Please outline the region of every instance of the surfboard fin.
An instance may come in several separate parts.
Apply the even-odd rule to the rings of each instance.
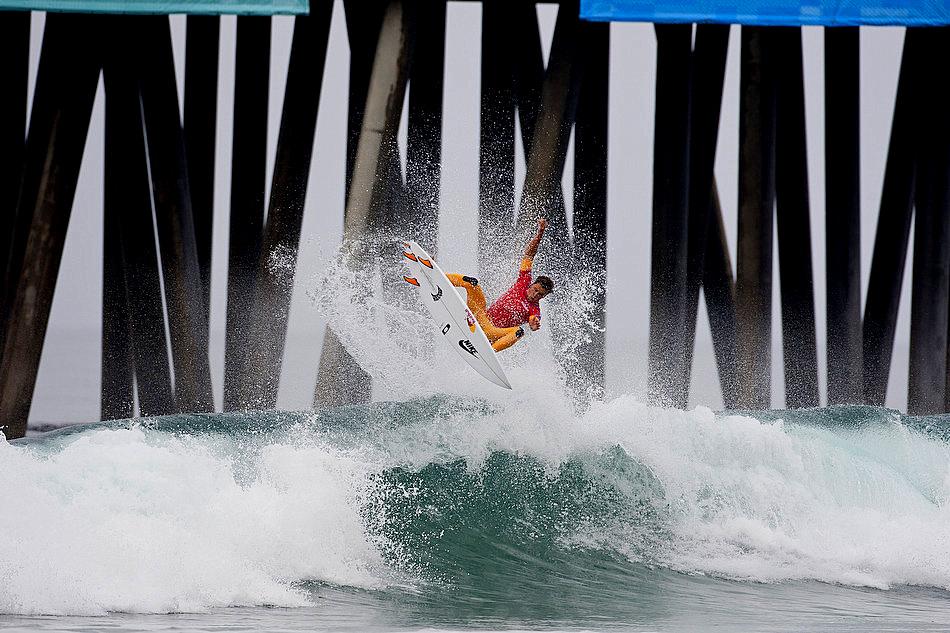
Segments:
[[[413,259],[415,259],[420,263],[431,269],[433,268],[433,266],[430,260],[422,258],[417,258],[413,255]]]
[[[419,287],[420,285],[419,281],[415,278],[413,277],[403,276],[404,280],[408,283],[414,286]]]
[[[409,259],[413,261],[419,261],[416,255],[408,251],[403,253],[404,256]]]

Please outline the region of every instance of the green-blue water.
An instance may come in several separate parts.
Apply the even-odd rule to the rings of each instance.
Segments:
[[[0,515],[0,627],[74,630],[176,628],[191,630],[397,630],[478,628],[684,630],[938,630],[950,627],[950,457],[949,426],[942,418],[907,418],[885,409],[847,408],[737,415],[655,409],[623,396],[579,411],[530,398],[510,401],[440,396],[317,412],[191,415],[80,426],[0,446],[0,477],[7,490]]]

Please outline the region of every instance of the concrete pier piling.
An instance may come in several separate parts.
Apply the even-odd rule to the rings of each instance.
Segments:
[[[5,88],[5,97],[0,102],[0,266],[5,266],[9,257],[16,208],[23,166],[26,133],[30,30],[30,12],[7,12],[0,19],[0,60],[4,60],[0,76],[0,82]],[[0,297],[6,291],[0,273]]]
[[[686,371],[685,384],[689,386],[694,350],[700,289],[704,287],[706,259],[711,254],[706,250],[710,232],[716,228],[713,224],[714,168],[720,125],[720,120],[730,27],[726,25],[700,25],[696,29],[692,54],[689,135],[688,244],[687,264],[685,337]],[[731,264],[728,283],[732,284]],[[708,300],[709,288],[703,288]]]
[[[785,405],[790,408],[817,407],[820,401],[819,394],[811,238],[809,187],[807,159],[804,81],[800,28],[774,28],[774,56],[777,80],[776,93],[776,216],[781,298],[781,317],[785,382]]]
[[[240,401],[241,408],[272,408],[276,406],[296,266],[313,152],[333,2],[325,1],[311,3],[311,15],[296,17],[267,216],[262,243],[263,256],[258,259],[247,313],[252,329],[247,351],[240,361],[242,391]],[[271,254],[280,254],[279,266],[270,260]]]
[[[135,413],[132,406],[136,394],[140,415],[158,415],[176,411],[167,352],[166,321],[160,285],[159,260],[155,245],[155,228],[142,114],[138,83],[120,50],[106,59],[103,70],[106,95],[105,165],[104,184],[104,249],[102,375],[102,415],[104,419],[131,417]],[[133,377],[137,388],[137,394],[133,393]]]
[[[96,18],[56,13],[47,18],[31,113],[28,136],[6,270],[2,323],[3,341],[0,363],[0,428],[8,438],[22,437],[25,433],[74,197],[101,65],[101,52],[97,43],[86,43],[84,33],[100,33]]]
[[[380,210],[391,192],[391,179],[398,162],[396,151],[396,134],[402,112],[412,61],[415,37],[417,8],[415,0],[391,0],[384,11],[370,77],[362,123],[344,215],[344,241],[352,244],[366,237],[373,223],[381,221]],[[370,388],[368,377],[348,353],[332,330],[328,330],[321,357],[314,402],[318,406],[336,405],[367,400]],[[400,169],[398,179],[403,182]]]
[[[651,268],[649,371],[649,397],[654,401],[685,408],[688,393],[686,337],[689,175],[689,143],[691,91],[691,51],[692,29],[691,25],[657,25],[655,29],[657,41],[657,59],[654,158]]]
[[[270,79],[271,23],[270,17],[254,16],[238,16],[237,23],[234,100],[233,139],[232,150],[236,159],[232,160],[228,263],[228,300],[225,348],[224,406],[226,410],[241,409],[248,391],[242,383],[242,372],[251,342],[253,322],[246,315],[247,297],[252,296],[259,263],[262,257],[261,245],[264,228],[269,84]]]
[[[737,357],[739,405],[744,408],[763,409],[771,405],[771,322],[773,243],[775,191],[776,81],[772,47],[772,34],[762,27],[742,27],[742,36],[740,94],[739,206],[736,288],[737,329]]]
[[[187,161],[199,263],[207,308],[210,312],[211,256],[214,203],[215,153],[219,64],[220,20],[218,16],[192,15],[187,17],[185,59],[185,93],[183,118]]]
[[[920,72],[917,67],[922,63],[919,29],[908,29],[905,34],[898,84],[884,176],[862,326],[864,394],[865,403],[882,406],[885,402],[893,352],[900,299],[908,250],[913,214],[917,156],[917,107],[916,86]]]
[[[857,27],[825,29],[825,149],[826,228],[827,308],[828,404],[853,404],[863,402],[863,353],[861,317],[860,234],[860,79],[859,32]]]

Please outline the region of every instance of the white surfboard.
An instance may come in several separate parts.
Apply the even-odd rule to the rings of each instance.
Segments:
[[[508,389],[512,388],[487,337],[468,308],[465,300],[448,279],[438,265],[425,250],[414,241],[404,242],[404,260],[411,272],[405,279],[410,283],[415,280],[420,291],[420,298],[431,314],[442,339],[470,366],[481,375],[495,384]]]

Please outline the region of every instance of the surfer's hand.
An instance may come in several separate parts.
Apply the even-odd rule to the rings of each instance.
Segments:
[[[543,234],[548,225],[546,218],[538,218],[538,234],[539,236]]]
[[[536,331],[540,329],[540,320],[537,316],[533,315],[529,317],[528,322],[529,326],[532,331]]]

